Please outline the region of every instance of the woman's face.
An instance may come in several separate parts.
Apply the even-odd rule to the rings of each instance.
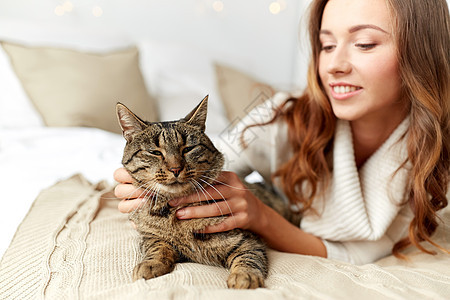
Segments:
[[[387,8],[384,0],[330,0],[326,5],[323,15],[320,36],[322,48],[319,59],[319,74],[335,114],[338,118],[353,121],[378,121],[383,120],[387,122],[392,118],[397,121],[399,117],[404,117],[406,113],[404,102],[400,101],[401,85],[396,56],[396,48],[392,33],[392,26]]]

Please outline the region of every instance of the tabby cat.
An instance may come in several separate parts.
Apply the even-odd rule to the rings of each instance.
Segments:
[[[266,253],[266,246],[258,236],[251,232],[239,229],[219,233],[207,234],[196,233],[207,226],[221,222],[226,216],[184,220],[178,220],[175,215],[177,208],[168,206],[168,201],[177,197],[203,192],[207,186],[216,183],[224,163],[223,155],[217,150],[205,133],[205,126],[208,96],[206,96],[195,109],[184,118],[177,121],[163,122],[147,122],[142,120],[121,103],[116,105],[117,115],[126,143],[122,164],[135,180],[135,186],[146,190],[146,200],[139,209],[129,215],[141,236],[141,249],[143,260],[133,269],[133,280],[142,278],[149,279],[171,272],[177,262],[190,261],[210,265],[223,266],[231,270],[227,281],[228,287],[242,289],[263,287],[268,270],[268,259]],[[205,203],[195,203],[190,205],[199,205]]]

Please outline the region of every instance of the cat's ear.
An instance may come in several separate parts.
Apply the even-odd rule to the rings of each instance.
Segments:
[[[143,130],[147,127],[144,121],[142,120],[132,112],[124,105],[119,102],[116,105],[116,109],[117,117],[123,133],[124,138],[130,143],[134,134]]]
[[[206,125],[205,126],[207,114],[208,96],[208,94],[197,106],[197,107],[192,110],[184,119],[185,120],[187,124],[200,128],[203,131],[205,131]]]

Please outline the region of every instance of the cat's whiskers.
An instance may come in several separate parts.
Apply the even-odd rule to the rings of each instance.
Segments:
[[[131,217],[144,206],[147,202],[149,198],[142,198],[142,199],[138,205],[137,207],[132,210],[130,207],[130,210],[127,212],[130,213],[130,217]]]
[[[120,199],[118,200],[132,199],[135,197],[131,198],[130,198],[135,192],[145,187],[143,186],[138,186],[140,187],[135,187],[135,189],[131,191],[131,192],[127,194],[122,196],[121,198],[115,197],[102,197],[103,199],[108,200],[115,200]],[[141,192],[138,196],[137,198],[141,198],[144,193],[145,195],[145,192]],[[127,211],[128,214],[131,211]]]
[[[150,187],[142,186],[138,189],[142,189],[142,191],[138,196],[137,198],[152,198],[153,194],[154,194],[154,190],[153,186]]]
[[[230,185],[226,183],[208,176],[204,175],[200,175],[200,177],[204,177],[204,178],[212,180],[213,182],[221,184],[237,190],[250,190],[247,188],[241,188],[233,186]]]
[[[138,207],[133,213],[131,216],[136,212],[147,204],[149,200],[151,201],[149,205],[148,206],[150,211],[152,210],[152,206],[156,205],[157,203],[158,198],[160,190],[160,185],[159,185],[156,183],[154,183],[151,188],[152,188],[152,197],[144,197],[145,201],[142,201]],[[158,190],[154,189],[155,186],[159,187],[158,188]]]
[[[150,211],[152,207],[152,203],[156,206],[157,202],[158,202],[158,198],[160,193],[161,187],[161,185],[158,185],[158,191],[157,189],[155,197],[153,200],[152,198],[152,202],[150,205]],[[154,202],[153,202],[153,201],[154,199]]]
[[[146,184],[142,184],[138,186],[135,186],[135,189],[131,191],[131,192],[127,194],[122,197],[123,199],[127,199],[131,197],[136,191],[141,190],[143,191],[138,195],[138,198],[143,197],[147,197],[145,196],[151,195],[151,191],[149,194],[148,186],[144,185]]]
[[[229,207],[228,202],[227,200],[220,191],[211,184],[204,180],[200,178],[199,179],[207,185],[211,187],[221,196],[228,208],[231,216],[234,216],[230,206]],[[212,198],[210,194],[205,190],[210,196]],[[238,225],[235,223],[235,227],[236,226]],[[214,199],[212,200],[215,202],[216,202]],[[236,221],[234,219],[234,222],[236,222]],[[215,204],[219,205],[217,203]],[[219,208],[220,210],[220,207]],[[222,214],[223,216],[223,213]]]
[[[204,194],[205,198],[211,198],[211,199],[217,207],[218,208],[221,215],[221,216],[225,216],[224,212],[222,210],[217,202],[207,190],[197,181],[196,181],[199,187],[203,194]],[[206,195],[207,193],[208,195],[208,196]],[[231,210],[230,211],[232,214]]]
[[[224,216],[226,216],[225,215],[217,202],[206,190],[197,180],[193,179],[192,179],[194,182],[199,188],[205,198],[211,198],[211,199],[217,207],[219,210],[221,215]],[[207,193],[209,196],[209,197],[205,194]],[[200,200],[200,195],[198,195],[198,196]]]
[[[138,197],[139,198],[143,197],[142,198],[142,200],[139,204],[133,211],[130,216],[132,216],[140,209],[146,205],[149,200],[153,201],[154,196],[156,191],[155,187],[158,183],[154,182],[150,185],[148,185],[148,182],[143,184],[138,187],[138,189],[140,189],[144,188],[144,189]],[[129,213],[131,212],[131,208],[128,212]],[[152,204],[153,203],[150,203],[150,208]]]
[[[135,209],[129,208],[131,209],[127,212],[130,214],[130,218],[131,217],[144,206],[148,202],[149,198],[141,198],[141,200],[137,207],[133,208]]]
[[[152,198],[152,197],[154,194],[155,190],[156,182],[152,182],[148,181],[149,182],[145,182],[138,187],[138,189],[140,189],[143,191],[139,194],[138,198]],[[149,184],[150,182],[150,186]]]
[[[207,198],[206,193],[205,194],[204,189],[199,182],[194,179],[193,179],[189,182],[193,182],[198,188],[202,193],[203,194],[205,198]],[[200,195],[197,189],[196,188],[198,199],[200,199]]]
[[[200,199],[200,195],[198,189],[194,183],[192,182],[196,180],[195,179],[191,179],[193,180],[189,180],[189,182],[193,187],[197,194],[198,198],[199,199]],[[199,184],[196,182],[195,182],[195,183]]]
[[[121,199],[128,199],[137,191],[141,189],[143,189],[146,187],[143,185],[139,185],[141,186],[135,186],[135,189],[133,190],[129,193],[124,195]],[[119,198],[115,197],[102,197],[103,199],[108,200],[115,200]],[[143,192],[141,192],[138,197],[143,197],[141,196],[145,193]],[[144,196],[146,196],[145,194]]]
[[[201,190],[205,197],[206,198],[208,198],[206,194],[208,194],[209,198],[212,200],[219,210],[221,215],[221,216],[225,216],[224,212],[223,212],[218,203],[212,196],[198,181],[194,180]],[[233,216],[233,213],[227,202],[227,201],[223,195],[219,192],[219,193],[224,201],[228,207],[230,212],[230,215]],[[201,178],[200,180],[202,180]]]

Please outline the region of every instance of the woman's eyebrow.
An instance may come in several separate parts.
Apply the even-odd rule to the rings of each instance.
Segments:
[[[322,29],[319,31],[319,35],[323,35],[321,34],[326,35],[332,35],[331,31]]]
[[[380,27],[372,24],[361,24],[363,25],[358,25],[354,26],[349,29],[349,33],[354,33],[354,32],[366,29],[371,29],[380,31],[384,33],[389,34],[388,32],[384,30]]]
[[[390,34],[389,33],[380,27],[372,24],[362,24],[360,25],[356,25],[351,27],[348,31],[349,33],[353,33],[361,30],[370,29],[376,30],[382,32],[386,34]],[[329,30],[325,29],[321,29],[319,32],[320,35],[332,35],[332,32]]]

